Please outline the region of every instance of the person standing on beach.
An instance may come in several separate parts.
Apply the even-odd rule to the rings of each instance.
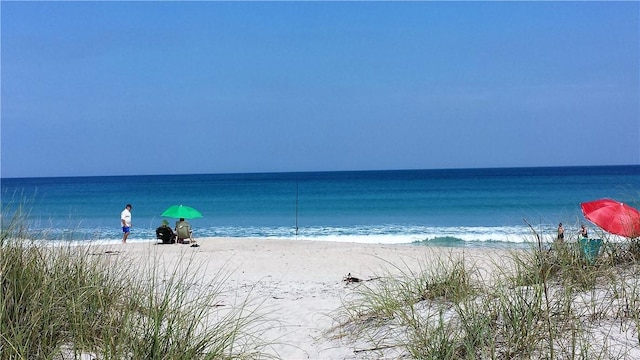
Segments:
[[[558,228],[557,241],[561,243],[564,241],[564,228],[562,223],[559,223]]]
[[[128,237],[130,233],[130,229],[132,225],[131,218],[131,212],[132,206],[131,204],[127,204],[124,209],[121,213],[121,223],[122,227],[123,235],[122,243],[125,244]]]
[[[583,238],[587,239],[588,237],[588,231],[585,225],[583,224],[581,225],[580,236]]]

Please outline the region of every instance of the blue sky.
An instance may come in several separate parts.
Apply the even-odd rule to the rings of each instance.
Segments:
[[[640,164],[640,2],[31,2],[2,2],[1,7],[1,177],[12,177],[259,172]]]

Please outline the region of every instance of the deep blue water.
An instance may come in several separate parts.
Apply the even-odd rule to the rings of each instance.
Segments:
[[[10,178],[1,180],[3,226],[8,220],[7,216],[21,204],[29,211],[29,225],[35,231],[43,230],[48,239],[115,240],[121,239],[119,215],[125,204],[133,204],[133,229],[130,242],[155,239],[154,230],[163,218],[159,215],[171,205],[182,204],[194,207],[203,213],[204,218],[191,220],[196,237],[267,237],[384,243],[407,243],[418,241],[456,246],[519,243],[531,240],[531,233],[523,218],[538,231],[553,238],[558,221],[564,223],[568,233],[585,221],[579,207],[580,202],[609,197],[640,208],[640,166],[609,166],[605,167],[573,167],[335,172],[127,176],[36,178]]]

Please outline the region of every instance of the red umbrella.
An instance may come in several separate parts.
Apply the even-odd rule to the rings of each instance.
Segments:
[[[582,212],[586,218],[604,230],[608,232],[630,238],[635,238],[640,237],[640,212],[636,209],[617,201],[609,199],[601,199],[589,202],[581,203]]]

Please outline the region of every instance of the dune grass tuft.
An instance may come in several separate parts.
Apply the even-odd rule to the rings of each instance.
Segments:
[[[3,210],[0,250],[1,295],[0,300],[0,359],[77,359],[84,355],[99,359],[200,359],[263,358],[262,350],[266,345],[260,339],[266,320],[247,302],[221,305],[222,285],[229,274],[219,273],[210,283],[193,276],[197,273],[197,264],[190,263],[188,259],[172,269],[160,268],[153,258],[146,264],[135,263],[123,256],[110,254],[93,246],[72,246],[67,243],[53,246],[45,246],[30,233],[22,212],[18,211],[7,217]],[[194,269],[187,273],[182,268]]]
[[[450,254],[437,255],[417,271],[394,271],[379,277],[376,282],[360,285],[344,298],[343,306],[333,314],[337,325],[329,332],[335,336],[348,337],[360,351],[371,352],[373,357],[405,357],[419,359],[627,359],[640,351],[640,267],[637,262],[640,252],[635,242],[612,244],[605,239],[604,247],[596,260],[585,258],[576,239],[550,247],[533,245],[529,250],[511,251],[507,264],[496,262],[489,271],[491,278],[481,278],[476,264],[463,257]]]
[[[340,325],[332,330],[333,336],[367,339],[373,349],[384,349],[406,347],[412,352],[420,352],[422,347],[428,347],[437,357],[456,353],[454,346],[457,334],[448,329],[449,306],[475,296],[477,289],[475,283],[479,275],[474,267],[469,267],[465,259],[452,256],[432,259],[428,265],[423,268],[413,269],[407,263],[400,266],[389,264],[393,269],[377,277],[374,282],[362,283],[355,288],[340,310],[334,315]]]

